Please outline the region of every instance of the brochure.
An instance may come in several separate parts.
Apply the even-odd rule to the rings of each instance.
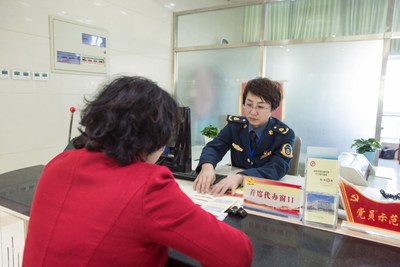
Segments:
[[[336,227],[337,223],[338,197],[338,190],[339,170],[336,149],[328,148],[309,147],[307,151],[308,158],[306,164],[305,208],[304,217],[305,223],[318,224],[325,226]]]

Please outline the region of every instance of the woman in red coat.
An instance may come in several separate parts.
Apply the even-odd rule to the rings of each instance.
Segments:
[[[154,83],[146,78],[122,76],[105,85],[94,100],[87,101],[87,106],[82,112],[80,130],[82,134],[74,143],[76,149],[66,151],[58,155],[47,164],[39,182],[33,201],[23,259],[23,267],[60,267],[143,266],[147,267],[164,266],[167,260],[169,247],[188,255],[197,260],[204,266],[250,266],[253,252],[250,241],[244,233],[218,220],[195,204],[181,191],[169,169],[155,164],[169,139],[176,121],[177,105],[173,98]]]

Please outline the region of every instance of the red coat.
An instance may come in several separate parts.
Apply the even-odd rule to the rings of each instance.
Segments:
[[[33,201],[23,259],[23,267],[46,266],[50,267],[115,266],[143,266],[147,267],[164,266],[168,256],[168,246],[198,260],[204,266],[251,266],[253,250],[250,241],[244,233],[218,220],[195,204],[181,191],[172,174],[166,167],[145,163],[137,163],[122,167],[113,160],[98,152],[91,152],[82,149],[63,152],[48,163],[40,179]]]

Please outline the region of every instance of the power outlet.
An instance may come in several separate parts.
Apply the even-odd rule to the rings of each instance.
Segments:
[[[36,81],[48,81],[49,79],[49,74],[46,72],[32,72],[32,79]]]
[[[49,79],[49,73],[47,72],[41,72],[41,77],[43,81],[48,81]]]
[[[31,79],[31,75],[29,71],[25,71],[13,70],[12,73],[12,78],[16,80],[29,80]]]
[[[10,71],[7,69],[0,69],[0,78],[3,79],[9,79],[10,77]]]
[[[35,80],[41,80],[41,73],[39,72],[32,72],[32,79]]]

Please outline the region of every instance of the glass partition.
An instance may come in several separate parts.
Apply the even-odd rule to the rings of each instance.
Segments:
[[[177,36],[176,47],[186,47],[204,45],[238,44],[245,42],[254,42],[259,41],[260,37],[261,13],[262,9],[261,5],[255,5],[253,6],[245,6],[220,10],[211,11],[177,16]]]
[[[395,3],[393,16],[392,31],[395,32],[400,32],[400,1],[398,0]]]
[[[393,55],[400,55],[400,1],[396,1],[395,8],[394,8],[392,32],[397,36],[391,37],[394,39],[391,39],[390,54]]]
[[[336,147],[339,152],[352,151],[350,147],[354,139],[374,137],[375,133],[383,46],[383,41],[364,41],[291,45],[267,47],[265,55],[265,76],[274,79],[285,81],[285,116],[284,120],[302,139],[302,153],[306,153],[307,146]]]
[[[381,138],[382,142],[389,143],[398,144],[400,140],[400,104],[399,106],[400,94],[399,86],[400,82],[400,55],[390,55],[388,61],[387,66],[387,70],[385,80],[385,84],[383,106],[382,127]]]
[[[259,72],[258,68],[259,64],[259,51],[258,47],[249,47],[247,48],[241,48],[218,50],[210,50],[190,52],[181,52],[177,53],[177,79],[175,92],[176,98],[181,105],[189,106],[191,108],[192,124],[192,145],[204,145],[204,139],[199,132],[207,125],[212,124],[221,129],[226,123],[227,114],[238,115],[240,104],[239,102],[242,83],[256,77]]]
[[[346,1],[340,0],[300,0],[296,1],[285,1],[266,4],[265,36],[265,40],[275,40],[319,38],[357,35],[376,34],[383,33],[386,25],[386,17],[388,6],[388,0],[378,0],[360,1],[350,0]]]
[[[259,75],[283,82],[286,92],[284,120],[303,140],[302,153],[305,154],[307,146],[329,146],[338,148],[339,152],[355,150],[349,148],[355,139],[379,136],[388,137],[398,132],[399,113],[388,111],[388,103],[397,98],[387,87],[392,83],[398,86],[399,80],[393,78],[398,71],[390,61],[400,54],[400,0],[285,0],[281,1],[264,1],[260,3],[199,12],[176,14],[175,75],[175,93],[181,104],[192,107],[192,136],[193,144],[204,144],[200,131],[206,125],[215,124],[221,127],[225,125],[226,114],[238,114],[240,104],[238,100],[242,83]],[[381,66],[386,64],[387,52],[383,48],[390,37],[390,54],[388,67],[381,70]],[[388,25],[388,13],[394,11],[392,25]],[[384,84],[385,103],[379,93]],[[377,117],[383,105],[382,123]],[[376,133],[381,129],[377,122],[383,126],[382,135]],[[389,29],[392,28],[392,35],[388,34]],[[235,45],[242,48],[231,48]],[[261,61],[264,65],[259,69]]]
[[[395,3],[393,16],[392,31],[393,35],[390,41],[390,51],[386,67],[385,86],[384,91],[383,106],[381,140],[384,145],[393,144],[397,145],[400,141],[400,107],[399,102],[400,96],[400,92],[399,88],[400,84],[400,75],[399,77],[400,69],[400,1],[398,0]]]

